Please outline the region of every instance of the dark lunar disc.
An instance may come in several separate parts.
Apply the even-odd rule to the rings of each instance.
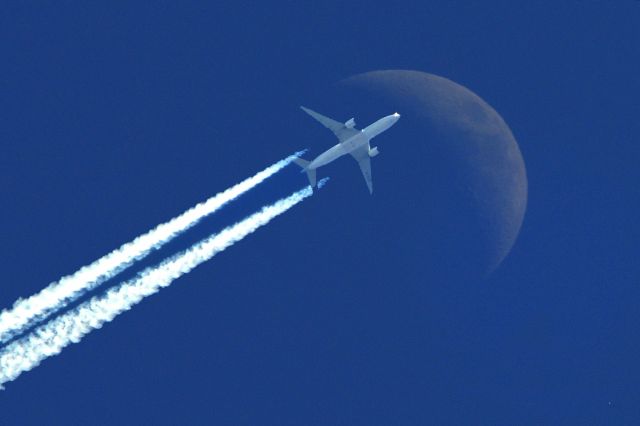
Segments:
[[[493,271],[508,254],[516,239],[522,223],[527,201],[527,181],[524,163],[518,146],[508,126],[495,110],[470,90],[445,78],[418,71],[389,70],[364,73],[343,80],[317,97],[309,107],[337,119],[355,117],[359,129],[382,116],[398,111],[403,116],[395,126],[372,141],[372,146],[379,146],[381,155],[372,160],[375,203],[384,204],[385,217],[372,217],[379,223],[376,241],[404,254],[398,257],[398,268],[403,268],[415,275],[479,277]],[[389,255],[382,250],[380,256]]]

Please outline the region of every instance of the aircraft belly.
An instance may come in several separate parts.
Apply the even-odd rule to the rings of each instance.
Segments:
[[[360,149],[364,145],[368,143],[368,139],[362,134],[359,134],[350,139],[346,141],[341,143],[346,153],[351,153],[354,151]]]
[[[333,147],[317,157],[310,166],[316,168],[327,164],[344,155],[348,153],[341,144],[340,144]]]

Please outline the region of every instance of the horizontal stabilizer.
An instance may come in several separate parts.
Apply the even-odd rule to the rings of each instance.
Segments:
[[[307,168],[307,166],[311,163],[308,161],[300,158],[296,158],[292,161],[296,164],[302,168],[303,170]]]
[[[316,169],[309,169],[307,168],[310,163],[309,161],[299,158],[297,158],[292,161],[303,169],[301,170],[305,172],[306,172],[311,188],[316,186]]]

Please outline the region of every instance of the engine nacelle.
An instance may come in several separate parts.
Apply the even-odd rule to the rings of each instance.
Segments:
[[[354,118],[352,118],[345,122],[344,124],[346,128],[350,129],[354,127],[355,127],[356,123]]]
[[[378,148],[376,147],[369,149],[369,157],[373,158],[379,154]]]

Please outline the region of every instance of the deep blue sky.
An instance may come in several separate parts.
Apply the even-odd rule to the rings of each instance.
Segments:
[[[420,184],[378,186],[371,198],[352,164],[335,165],[336,176],[322,192],[87,338],[13,382],[0,395],[0,425],[79,424],[309,424],[490,424],[640,424],[640,340],[638,242],[640,97],[640,5],[638,1],[593,1],[553,2],[324,2],[320,5],[250,2],[150,2],[146,5],[73,2],[58,4],[7,2],[0,12],[0,253],[3,269],[0,306],[6,307],[213,194],[302,147],[317,153],[334,141],[297,109],[311,90],[360,72],[381,69],[415,69],[447,77],[475,91],[503,116],[519,142],[527,169],[530,199],[522,231],[511,254],[490,278],[448,287],[446,275],[428,281],[402,271],[430,263],[417,245],[377,238],[375,229],[394,225],[393,218],[377,224],[369,213],[390,211],[383,193],[392,191],[412,209],[426,208],[411,201]],[[306,182],[293,167],[169,248],[193,241]],[[398,143],[390,134],[374,167],[374,183],[386,180],[375,168]]]

